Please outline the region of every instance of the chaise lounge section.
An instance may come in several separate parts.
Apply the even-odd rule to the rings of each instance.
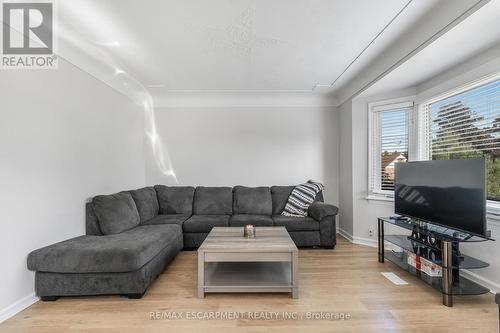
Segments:
[[[29,269],[35,271],[35,289],[38,296],[47,301],[54,300],[61,296],[121,294],[133,298],[140,298],[154,280],[167,266],[182,249],[195,249],[200,245],[214,226],[242,226],[248,224],[259,226],[284,226],[298,247],[320,246],[333,249],[336,243],[336,223],[337,207],[324,203],[320,192],[309,209],[307,217],[292,217],[280,215],[294,186],[252,187],[198,187],[157,185],[136,190],[125,191],[110,195],[98,195],[86,204],[86,235],[77,237],[36,250],[29,254],[27,262]]]

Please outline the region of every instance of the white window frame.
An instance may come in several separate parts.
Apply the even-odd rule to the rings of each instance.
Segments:
[[[379,184],[380,179],[379,175],[373,175],[372,170],[381,170],[381,159],[379,150],[375,151],[372,149],[379,137],[381,132],[380,124],[376,123],[379,118],[375,115],[380,112],[395,110],[407,107],[412,108],[408,116],[408,160],[412,160],[415,156],[415,147],[416,140],[415,136],[416,132],[414,129],[415,117],[415,96],[410,96],[393,99],[368,103],[368,194],[367,199],[374,199],[392,201],[394,197],[394,191],[384,190],[372,184]]]

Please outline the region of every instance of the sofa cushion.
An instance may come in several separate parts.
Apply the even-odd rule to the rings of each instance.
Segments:
[[[122,233],[104,236],[81,236],[51,245],[31,252],[28,257],[28,268],[35,271],[65,273],[96,273],[129,272],[138,270],[152,259],[165,248],[182,240],[182,231],[180,225],[171,224],[167,225],[156,225],[140,226]]]
[[[271,186],[272,204],[272,215],[278,215],[282,213],[285,207],[289,197],[295,186]],[[323,202],[323,192],[321,191],[316,195],[315,201]]]
[[[186,186],[173,186],[157,185],[153,188],[155,188],[158,198],[160,210],[160,214],[184,214],[191,215],[193,206],[194,187]]]
[[[295,186],[272,186],[271,188],[272,202],[272,214],[275,215],[281,214],[288,200],[288,198]]]
[[[267,215],[242,214],[237,214],[239,215],[234,215],[230,218],[229,225],[233,227],[239,227],[244,226],[250,224],[257,226],[273,226],[273,221],[271,217]]]
[[[183,233],[184,239],[183,238],[184,243],[184,248],[189,249],[197,248],[200,247],[208,235],[208,233]]]
[[[319,222],[310,217],[293,217],[281,215],[273,215],[272,218],[275,226],[284,226],[289,232],[296,231],[319,231]]]
[[[159,206],[155,189],[152,187],[145,187],[143,188],[129,191],[136,205],[140,217],[140,221],[143,222],[149,220],[158,215],[159,210]]]
[[[188,220],[183,223],[183,228],[184,232],[191,233],[206,233],[210,232],[212,228],[216,226],[219,227],[227,227],[230,216],[226,215],[192,215]]]
[[[170,214],[166,215],[159,215],[149,220],[142,223],[142,225],[149,225],[168,224],[175,224],[182,225],[182,223],[186,221],[190,216],[191,215],[179,214]]]
[[[193,210],[193,214],[198,215],[232,215],[232,188],[228,187],[197,187],[195,191],[194,197]]]
[[[130,193],[126,192],[121,192],[110,195],[100,195],[93,198],[92,203],[95,215],[97,216],[102,233],[106,235],[119,233],[137,226],[140,222],[139,214],[135,203]]]
[[[236,186],[233,190],[233,214],[245,214],[268,215],[272,215],[272,202],[271,193],[269,187],[252,187]]]

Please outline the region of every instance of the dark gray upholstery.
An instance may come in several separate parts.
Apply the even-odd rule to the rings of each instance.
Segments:
[[[296,245],[300,247],[321,246],[331,248],[336,244],[336,223],[337,207],[323,203],[322,192],[318,195],[308,211],[309,217],[299,218],[280,215],[294,186],[257,187],[253,188],[238,186],[233,189],[229,187],[171,187],[159,185],[150,187],[110,195],[97,196],[86,204],[86,236],[81,236],[33,251],[27,258],[28,268],[36,271],[35,288],[38,296],[47,297],[112,294],[128,294],[135,297],[140,296],[182,248],[198,248],[214,226],[242,226],[249,224],[260,226],[285,226]]]
[[[250,224],[257,226],[271,226],[273,225],[273,221],[271,217],[266,215],[241,214],[237,214],[239,215],[232,215],[229,221],[229,225],[233,227],[239,227],[244,226]]]
[[[338,214],[338,208],[334,206],[321,202],[315,201],[310,206],[308,210],[308,215],[312,217],[318,221],[322,220],[328,216],[334,216]]]
[[[236,186],[233,190],[233,214],[244,214],[267,215],[272,215],[272,201],[270,189],[269,187],[252,187]]]
[[[89,235],[102,235],[102,234],[98,221],[97,217],[95,214],[92,203],[91,202],[87,202],[85,206],[86,214],[86,234]]]
[[[318,246],[319,243],[320,245],[320,236],[317,231],[301,231],[299,232],[289,232],[290,236],[298,248],[299,247],[309,247]]]
[[[294,217],[279,215],[273,215],[272,218],[275,226],[282,226],[286,227],[287,231],[291,232],[292,231],[317,231],[320,229],[319,222],[314,219],[310,217]]]
[[[33,251],[28,256],[28,268],[31,270],[47,272],[70,273],[128,272],[135,271],[139,269],[155,257],[165,247],[182,239],[182,231],[179,225],[169,224],[171,225],[162,225],[140,226],[119,234],[100,236],[80,236]]]
[[[272,215],[280,215],[284,209],[288,199],[294,187],[295,186],[272,186],[271,188],[272,202]]]
[[[500,305],[500,293],[496,293],[495,298],[496,303]]]
[[[193,201],[195,187],[185,186],[174,187],[161,185],[157,185],[154,187],[157,193],[160,209],[160,214],[179,214],[192,215]]]
[[[216,226],[221,227],[226,227],[230,224],[228,224],[230,216],[228,215],[194,215],[183,223],[183,231],[189,233],[206,233],[210,232],[212,228]]]
[[[320,227],[320,245],[326,247],[334,247],[336,244],[336,216],[328,216],[319,221]]]
[[[182,226],[183,222],[185,222],[190,216],[191,215],[177,214],[171,214],[167,215],[159,215],[141,224],[144,225],[149,225],[168,224],[177,224]]]
[[[106,195],[99,195],[95,197],[92,202],[94,212],[98,219],[100,228],[103,234],[109,235],[110,234],[114,234],[122,232],[137,226],[140,222],[140,218],[134,201],[130,193],[126,192],[121,192],[116,194]]]
[[[140,217],[140,221],[143,222],[151,219],[158,215],[159,211],[159,206],[155,189],[152,187],[145,187],[140,189],[136,190],[129,191],[135,203]]]
[[[147,288],[154,280],[176,256],[183,246],[182,237],[166,245],[153,259],[136,271],[115,273],[111,272],[99,273],[65,273],[43,272],[37,271],[35,277],[35,287],[37,295],[42,297],[47,296],[70,296],[93,295],[126,294],[143,294]]]
[[[195,249],[201,246],[201,245],[205,239],[208,235],[208,232],[204,233],[187,233],[185,231],[183,235],[184,239],[184,248],[189,249]]]
[[[232,215],[232,188],[228,187],[197,187],[195,191],[193,206],[193,214],[198,215]]]

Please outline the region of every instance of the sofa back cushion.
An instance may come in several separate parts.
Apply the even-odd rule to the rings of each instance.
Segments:
[[[202,215],[210,215],[214,214],[223,215],[232,215],[232,187],[197,187],[195,191],[194,197],[193,210],[193,214]]]
[[[136,205],[130,193],[128,192],[121,192],[111,195],[101,195],[94,197],[92,203],[94,210],[94,212],[98,219],[100,228],[103,234],[107,235],[120,233],[139,225],[140,219]]]
[[[129,191],[136,205],[140,218],[141,223],[151,219],[157,216],[159,212],[159,206],[155,189],[152,187],[145,187],[143,188]]]
[[[280,215],[283,211],[290,195],[295,186],[271,186],[272,204],[272,215]],[[320,191],[314,200],[317,201],[323,202],[323,195]]]
[[[103,235],[100,228],[98,219],[96,215],[95,214],[92,202],[87,202],[86,205],[86,235]]]
[[[233,210],[234,214],[243,214],[270,215],[272,214],[272,201],[270,189],[269,187],[253,187],[235,186],[233,190]]]
[[[295,186],[272,186],[271,188],[272,202],[272,211],[273,215],[280,215],[284,209],[285,206],[287,202],[288,198],[292,191],[294,187]]]
[[[193,199],[195,188],[188,186],[174,186],[174,187],[162,185],[156,185],[155,188],[158,198],[160,214],[164,215],[169,214],[178,214],[191,215],[193,208]]]

